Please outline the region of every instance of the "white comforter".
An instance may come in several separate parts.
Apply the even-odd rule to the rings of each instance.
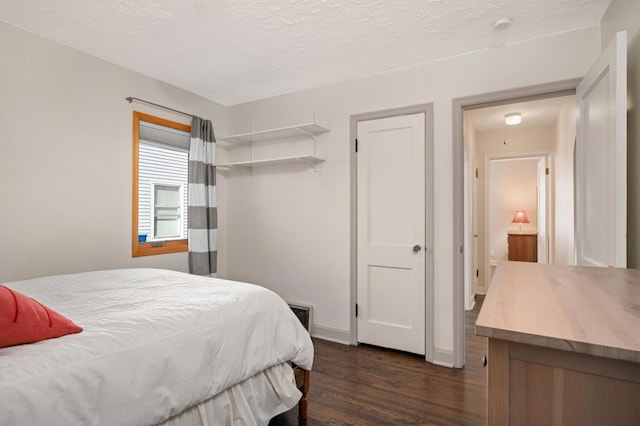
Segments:
[[[157,424],[178,413],[269,367],[291,360],[305,369],[310,369],[313,361],[313,348],[309,335],[283,300],[272,292],[259,286],[218,279],[198,277],[177,272],[151,269],[129,269],[74,274],[7,283],[8,287],[32,297],[71,319],[85,329],[80,333],[35,343],[0,349],[0,424],[15,425],[132,425]]]

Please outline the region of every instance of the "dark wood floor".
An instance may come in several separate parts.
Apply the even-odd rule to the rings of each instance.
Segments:
[[[309,399],[308,425],[327,424],[345,425],[414,424],[453,425],[484,425],[486,416],[486,371],[481,364],[481,358],[486,352],[486,338],[475,336],[474,326],[482,300],[478,299],[475,309],[466,313],[466,363],[464,369],[452,369],[433,365],[424,361],[422,357],[366,346],[353,347],[315,339],[315,358],[312,372]],[[297,425],[297,408],[270,421],[270,426]]]

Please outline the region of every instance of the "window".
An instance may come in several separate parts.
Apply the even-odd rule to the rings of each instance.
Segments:
[[[186,222],[183,215],[184,207],[182,196],[183,192],[183,185],[179,184],[160,184],[155,182],[151,184],[153,188],[152,193],[153,198],[151,215],[153,219],[153,224],[151,236],[151,240],[166,239],[180,239],[185,238],[184,226]]]
[[[188,187],[188,165],[190,126],[134,111],[133,116],[133,180],[132,225],[132,253],[133,257],[157,254],[187,251]]]
[[[159,239],[186,239],[187,213],[186,209],[187,203],[188,173],[188,152],[172,147],[167,147],[146,141],[141,137],[139,145],[138,202],[138,235],[147,235],[147,242]],[[157,226],[166,228],[170,223],[177,229],[169,235],[166,231],[157,232]],[[175,217],[170,219],[167,214],[171,214]]]

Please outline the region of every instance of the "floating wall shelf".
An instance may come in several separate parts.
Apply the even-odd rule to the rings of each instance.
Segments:
[[[230,143],[245,142],[255,142],[279,139],[284,139],[302,135],[313,136],[319,134],[328,132],[329,130],[315,123],[307,123],[305,124],[297,125],[274,129],[226,136],[217,139]]]
[[[305,156],[296,156],[275,158],[260,160],[255,160],[243,161],[227,163],[217,164],[216,167],[224,168],[243,167],[253,167],[274,165],[301,162],[308,162],[314,164],[324,161],[324,159],[310,155]]]
[[[251,159],[245,161],[241,161],[217,164],[216,167],[224,168],[264,166],[300,162],[307,162],[314,165],[325,160],[317,156],[316,151],[316,135],[328,132],[329,130],[313,122],[309,123],[261,131],[226,136],[218,138],[219,141],[223,141],[229,143],[251,143]],[[253,159],[253,142],[257,142],[282,139],[286,139],[301,136],[313,139],[313,152],[308,155],[301,155],[262,159]]]

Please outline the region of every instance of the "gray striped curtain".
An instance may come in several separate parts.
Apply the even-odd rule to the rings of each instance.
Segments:
[[[217,215],[215,153],[215,139],[212,122],[195,116],[192,120],[190,146],[188,181],[189,185],[188,208],[188,223],[189,269],[190,273],[197,275],[215,276],[217,269]]]

